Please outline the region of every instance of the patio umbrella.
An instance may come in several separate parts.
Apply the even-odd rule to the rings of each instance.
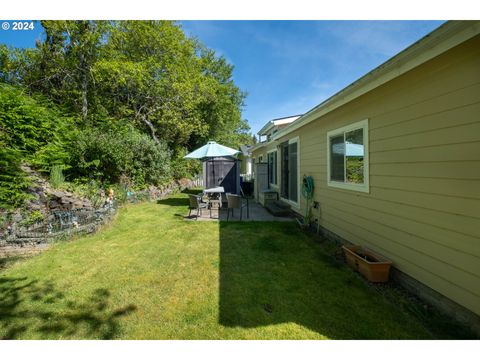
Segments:
[[[197,159],[211,158],[218,157],[227,156],[231,156],[235,155],[241,151],[233,149],[217,143],[214,141],[210,141],[205,145],[184,156],[184,158]]]
[[[210,141],[205,145],[184,156],[184,158],[191,159],[207,159],[211,158],[227,156],[231,156],[235,155],[241,151],[233,149],[217,143],[214,141]],[[215,179],[215,167],[213,162],[212,164],[213,175]]]

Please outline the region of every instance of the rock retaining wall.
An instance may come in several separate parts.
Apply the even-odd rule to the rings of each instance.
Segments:
[[[78,198],[73,194],[66,191],[52,189],[49,184],[28,167],[23,167],[32,179],[32,184],[28,191],[33,195],[33,199],[27,203],[26,207],[30,213],[36,211],[42,214],[42,220],[29,225],[25,225],[25,215],[18,211],[13,213],[7,226],[0,230],[0,256],[4,255],[9,252],[15,247],[31,248],[37,246],[45,249],[45,244],[60,239],[67,239],[78,233],[93,233],[102,225],[109,222],[117,211],[117,202],[105,203],[101,208],[94,208],[89,200]],[[130,192],[126,202],[152,201],[164,198],[175,192],[181,191],[194,185],[194,181],[187,179],[180,179],[162,187],[151,186],[144,190],[136,192]]]

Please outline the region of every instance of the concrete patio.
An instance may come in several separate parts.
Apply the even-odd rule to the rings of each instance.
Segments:
[[[241,221],[293,221],[293,217],[278,217],[271,214],[258,203],[251,199],[249,199],[249,216],[247,219],[247,208],[243,207],[242,219]],[[197,220],[196,210],[192,210],[192,216],[185,216],[185,220],[190,221],[227,221],[227,209],[226,205],[220,209],[214,208],[212,210],[212,217],[210,217],[210,210],[206,209],[202,210],[201,214]],[[228,221],[240,221],[240,213],[240,209],[233,209],[233,217],[231,211]]]

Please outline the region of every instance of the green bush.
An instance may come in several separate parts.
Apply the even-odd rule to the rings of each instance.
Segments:
[[[58,108],[42,97],[31,97],[20,88],[0,83],[0,127],[4,134],[3,138],[4,146],[16,150],[20,150],[23,160],[31,163],[42,172],[49,173],[51,166],[68,163],[68,154],[65,149],[68,142],[67,137],[73,132],[72,119],[60,115]]]
[[[22,157],[20,151],[7,148],[0,142],[0,208],[7,209],[20,206],[24,203],[24,201],[30,197],[26,192],[27,187],[29,186],[30,182],[25,173],[20,168],[20,164]],[[0,136],[2,135],[0,130]]]
[[[25,94],[23,90],[19,88],[4,84],[0,84],[0,127],[4,129],[8,137],[8,141],[7,146],[16,149],[24,151],[25,154],[33,154],[40,148],[55,139],[62,120],[52,104],[40,97],[35,98]]]
[[[104,184],[116,184],[126,179],[137,188],[143,188],[149,184],[160,185],[171,179],[170,152],[165,144],[157,144],[147,135],[143,134],[131,127],[89,128],[79,131],[71,145],[70,152],[70,168],[68,172],[73,178],[98,179]]]

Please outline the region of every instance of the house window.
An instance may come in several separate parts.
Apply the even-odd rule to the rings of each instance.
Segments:
[[[269,184],[277,185],[277,151],[272,151],[267,154],[268,168],[268,172]]]
[[[329,186],[359,191],[369,192],[368,152],[368,119],[328,132],[327,135],[328,157],[328,175],[327,180]]]

